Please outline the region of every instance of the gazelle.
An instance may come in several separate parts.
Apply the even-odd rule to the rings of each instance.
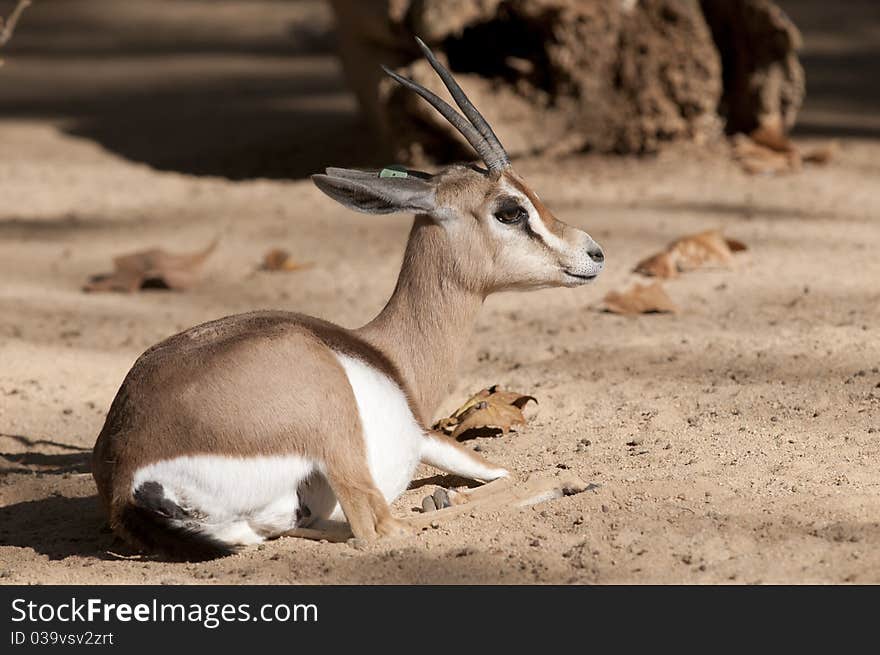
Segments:
[[[390,76],[428,101],[468,140],[487,168],[456,164],[434,175],[413,171],[361,171],[333,168],[312,178],[320,190],[347,207],[366,213],[412,212],[416,213],[394,294],[377,317],[354,331],[296,313],[264,311],[227,317],[189,329],[150,348],[136,361],[113,401],[93,454],[94,477],[114,530],[135,545],[176,557],[199,559],[222,555],[324,518],[346,518],[355,537],[366,540],[406,530],[389,512],[389,504],[406,489],[420,461],[457,475],[486,482],[508,475],[506,470],[427,427],[453,376],[459,352],[469,339],[476,316],[486,296],[497,291],[579,286],[593,280],[603,268],[604,253],[589,235],[558,221],[513,169],[497,137],[449,73],[419,39],[419,45],[465,116],[428,90],[385,68]]]

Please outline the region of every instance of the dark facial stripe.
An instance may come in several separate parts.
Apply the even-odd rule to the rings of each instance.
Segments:
[[[518,198],[511,196],[500,196],[496,201],[495,212],[507,210],[525,209]],[[533,230],[529,222],[529,216],[518,224],[529,238],[536,241],[547,248],[547,244],[542,236]]]
[[[508,173],[504,176],[515,188],[521,192],[528,198],[535,208],[539,217],[550,232],[557,236],[562,237],[562,225],[553,215],[535,194],[532,190],[527,187],[522,181],[513,174]]]
[[[522,222],[522,226],[524,231],[529,238],[539,243],[546,248],[550,248],[546,242],[542,236],[533,230],[530,224],[528,218]]]

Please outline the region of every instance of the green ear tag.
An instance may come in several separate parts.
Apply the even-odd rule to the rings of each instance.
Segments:
[[[403,178],[408,177],[408,173],[406,167],[394,164],[384,168],[379,172],[379,178]]]

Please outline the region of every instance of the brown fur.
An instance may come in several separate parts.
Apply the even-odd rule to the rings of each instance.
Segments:
[[[185,455],[204,454],[239,456],[296,454],[326,462],[328,470],[357,468],[366,458],[355,398],[342,365],[317,333],[319,325],[297,315],[278,312],[259,312],[225,318],[185,331],[151,348],[136,362],[116,396],[94,450],[93,469],[100,496],[111,511],[111,524],[122,505],[130,500],[132,476],[137,468],[157,461]]]
[[[185,455],[205,454],[238,457],[296,454],[324,464],[328,480],[357,538],[368,539],[401,531],[370,475],[356,401],[346,374],[334,352],[356,357],[388,376],[404,391],[416,419],[426,427],[446,392],[485,296],[500,288],[526,288],[535,281],[493,239],[483,217],[499,188],[500,175],[488,176],[469,167],[454,166],[435,177],[438,203],[455,210],[454,225],[446,225],[426,216],[415,217],[397,286],[386,306],[374,320],[358,330],[348,330],[319,319],[286,312],[266,311],[228,317],[189,329],[150,348],[134,364],[112,404],[93,453],[93,472],[100,496],[110,513],[112,527],[136,544],[139,540],[120,520],[132,500],[132,479],[138,467]],[[534,204],[551,230],[564,228],[516,176],[504,173]],[[487,464],[469,449],[461,448],[471,459]]]
[[[448,257],[425,256],[426,252],[441,252],[450,248],[445,231],[428,218],[418,217],[412,229],[401,273],[393,295],[381,313],[369,323],[355,333],[385,353],[401,372],[407,389],[412,393],[417,410],[415,414],[423,425],[429,424],[435,410],[447,391],[448,385],[455,373],[462,346],[470,337],[473,325],[484,298],[481,288],[485,281],[472,273],[475,267]]]
[[[380,315],[361,330],[351,331],[315,318],[292,313],[268,311],[231,316],[191,328],[150,348],[136,362],[116,395],[93,451],[93,470],[100,497],[110,513],[112,527],[135,543],[139,542],[119,521],[123,509],[131,499],[131,482],[137,467],[184,455],[206,454],[236,456],[296,454],[326,463],[331,485],[357,537],[370,538],[398,530],[385,501],[369,476],[355,397],[334,351],[356,357],[392,378],[405,391],[416,419],[426,426],[453,373],[461,342],[467,339],[483,297],[447,280],[434,289],[440,278],[460,279],[462,271],[447,270],[449,262],[425,271],[415,262],[442,260],[425,255],[423,250],[435,248],[439,235],[427,219],[416,219],[396,292]]]

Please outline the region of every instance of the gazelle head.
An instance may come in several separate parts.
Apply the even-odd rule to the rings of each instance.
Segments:
[[[366,213],[413,212],[424,217],[422,221],[442,229],[446,243],[433,242],[441,251],[434,255],[452,257],[454,261],[448,270],[471,288],[485,294],[502,290],[523,290],[557,286],[575,287],[592,281],[604,268],[604,252],[587,233],[559,221],[542,202],[538,196],[512,169],[508,156],[494,132],[451,75],[421,40],[416,39],[424,54],[444,83],[465,117],[429,90],[383,67],[388,75],[426,100],[462,134],[479,155],[487,168],[455,164],[434,175],[411,170],[357,171],[330,167],[325,173],[311,177],[319,189],[345,206]]]

